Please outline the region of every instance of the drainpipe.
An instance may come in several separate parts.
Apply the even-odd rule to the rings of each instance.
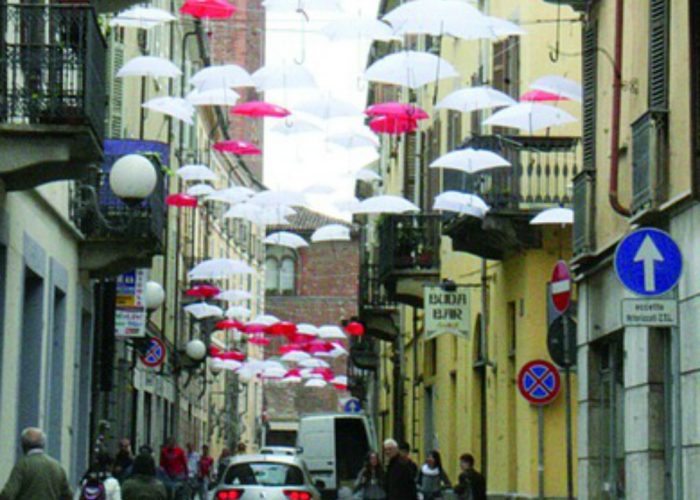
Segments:
[[[623,49],[624,0],[616,0],[614,55],[613,67],[614,72],[613,91],[612,118],[611,149],[610,158],[611,158],[609,192],[609,201],[614,211],[623,216],[628,217],[632,214],[629,208],[623,207],[619,200],[618,186],[619,174],[619,148],[621,109],[622,71]]]

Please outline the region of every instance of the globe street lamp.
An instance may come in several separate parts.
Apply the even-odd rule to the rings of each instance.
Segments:
[[[146,198],[154,191],[157,181],[157,174],[151,161],[142,155],[136,154],[129,154],[122,157],[115,162],[112,167],[109,174],[109,184],[112,191],[127,204],[132,206],[137,204]]]
[[[164,303],[165,297],[165,292],[162,286],[158,283],[154,281],[149,281],[145,284],[143,297],[145,306],[148,311],[153,311],[159,308]]]

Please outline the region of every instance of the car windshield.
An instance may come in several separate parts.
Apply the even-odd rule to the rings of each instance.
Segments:
[[[280,463],[268,462],[251,462],[245,463],[237,464],[229,468],[225,477],[225,483],[232,485],[286,486],[300,486],[304,485],[304,476],[302,470],[297,466]]]

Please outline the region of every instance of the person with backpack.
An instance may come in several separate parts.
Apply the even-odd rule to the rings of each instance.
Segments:
[[[111,456],[105,452],[101,452],[96,456],[95,463],[89,470],[84,477],[76,496],[77,500],[122,500],[120,484],[118,480],[112,476],[111,471],[113,460]]]

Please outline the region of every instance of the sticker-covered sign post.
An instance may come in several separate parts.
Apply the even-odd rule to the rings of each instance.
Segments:
[[[470,300],[469,289],[464,286],[457,286],[455,290],[446,290],[439,286],[426,286],[424,290],[424,331],[426,340],[445,334],[451,334],[465,338],[469,338],[470,328]]]
[[[145,285],[148,279],[148,269],[138,269],[118,276],[116,284],[115,334],[119,338],[141,338],[145,337],[145,330],[147,318],[147,312],[144,301],[144,291]]]

